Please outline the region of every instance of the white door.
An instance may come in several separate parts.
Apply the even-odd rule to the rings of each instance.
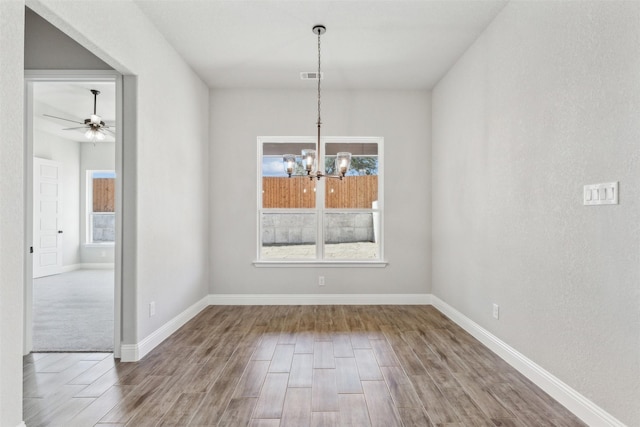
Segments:
[[[61,212],[61,166],[59,162],[38,158],[34,158],[33,223],[33,278],[62,273],[62,232],[61,225],[62,221]]]

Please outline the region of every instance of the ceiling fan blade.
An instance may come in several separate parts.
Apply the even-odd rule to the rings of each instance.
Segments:
[[[104,130],[110,134],[114,136],[115,136],[115,132],[113,130],[109,128],[103,127],[102,130]]]
[[[79,122],[75,120],[68,119],[55,116],[47,114],[43,114],[44,116],[67,121],[79,124],[84,124],[81,122]]]
[[[84,126],[80,126],[82,127],[65,128],[61,129],[64,130],[70,130],[83,129],[87,128]]]

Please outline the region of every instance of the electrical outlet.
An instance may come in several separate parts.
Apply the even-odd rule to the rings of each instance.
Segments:
[[[323,276],[319,276],[318,281],[318,285],[321,286],[325,286],[325,277]]]
[[[494,303],[493,306],[493,316],[495,319],[499,319],[499,305]]]
[[[150,302],[149,305],[149,317],[151,317],[155,315],[155,302]]]

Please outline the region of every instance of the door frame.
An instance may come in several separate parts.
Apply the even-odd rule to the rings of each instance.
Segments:
[[[25,70],[24,83],[25,109],[24,113],[25,179],[25,247],[32,247],[33,222],[33,84],[39,82],[72,82],[97,81],[114,82],[116,86],[116,138],[115,151],[116,189],[116,234],[114,268],[114,345],[113,352],[114,358],[120,358],[122,335],[122,273],[123,235],[122,231],[123,215],[123,183],[124,177],[123,168],[123,79],[121,74],[114,70]],[[33,345],[32,337],[33,319],[33,257],[26,253],[24,265],[24,307],[23,354],[27,356],[31,352]]]

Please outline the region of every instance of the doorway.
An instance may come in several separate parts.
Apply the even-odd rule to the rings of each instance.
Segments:
[[[121,240],[122,195],[121,78],[116,72],[45,72],[26,72],[25,81],[26,108],[25,121],[27,183],[26,187],[27,213],[27,243],[33,254],[25,265],[25,352],[67,352],[108,351],[119,357],[120,350]]]

